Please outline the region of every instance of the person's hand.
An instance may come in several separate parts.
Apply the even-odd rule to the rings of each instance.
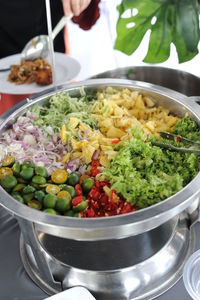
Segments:
[[[87,8],[91,1],[92,0],[62,0],[64,13],[66,16],[70,16],[72,13],[75,16],[79,16],[83,10],[84,11]]]

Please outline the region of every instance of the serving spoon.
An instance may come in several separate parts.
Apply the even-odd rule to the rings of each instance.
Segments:
[[[31,39],[26,45],[23,49],[21,55],[23,60],[33,60],[39,57],[44,58],[48,56],[49,52],[49,39],[48,35],[40,35]],[[52,33],[52,39],[54,40],[57,35],[63,28],[69,19],[70,20],[72,17],[72,15],[68,16],[63,16],[54,29]]]
[[[49,52],[49,39],[48,35],[40,35],[31,39],[25,46],[22,51],[21,55],[22,59],[27,60],[33,60],[39,57],[44,58],[48,56]],[[63,28],[66,25],[67,21],[71,19],[73,15],[69,15],[71,16],[63,16],[56,26],[52,32],[52,39],[54,40],[57,35]],[[10,67],[6,68],[4,68],[0,69],[0,72],[5,72],[10,70]]]

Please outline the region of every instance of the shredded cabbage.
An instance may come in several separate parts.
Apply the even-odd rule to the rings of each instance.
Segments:
[[[68,124],[70,117],[76,117],[80,119],[85,123],[94,128],[96,127],[96,122],[91,116],[89,112],[89,103],[92,103],[94,99],[91,99],[91,97],[84,95],[83,90],[81,93],[82,96],[79,98],[74,98],[70,97],[68,93],[63,92],[55,95],[49,98],[49,105],[45,106],[41,106],[37,105],[34,106],[31,111],[34,116],[34,122],[37,126],[45,128],[45,127],[50,126],[57,132],[59,131],[62,124]]]

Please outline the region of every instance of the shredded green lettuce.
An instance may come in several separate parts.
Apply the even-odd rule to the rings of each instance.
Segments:
[[[196,122],[192,120],[187,117],[183,117],[185,118],[180,119],[177,123],[174,129],[174,133],[178,135],[182,136],[195,141],[200,141],[200,131],[198,126]]]
[[[118,146],[118,151],[116,156],[107,168],[103,172],[102,178],[109,180],[111,184],[111,189],[115,190],[132,204],[136,205],[138,209],[144,208],[159,202],[171,196],[183,188],[197,174],[200,169],[200,161],[199,156],[192,154],[167,151],[151,144],[151,140],[147,141],[141,133],[136,132],[127,142],[121,142]]]

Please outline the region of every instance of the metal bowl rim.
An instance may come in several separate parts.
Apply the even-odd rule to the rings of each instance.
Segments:
[[[137,211],[133,213],[109,217],[85,219],[50,215],[40,211],[35,210],[14,200],[4,189],[0,187],[1,205],[12,213],[22,218],[38,224],[63,227],[88,229],[89,230],[97,228],[112,227],[124,225],[143,224],[154,218],[155,220],[168,212],[172,212],[176,208],[177,213],[181,212],[184,208],[184,202],[192,198],[200,192],[200,171],[197,176],[186,186],[176,194],[154,205]],[[20,112],[32,105],[33,101],[37,100],[38,102],[45,97],[46,98],[52,95],[56,92],[67,91],[71,89],[79,88],[83,86],[88,87],[96,87],[105,85],[107,86],[137,88],[142,90],[154,92],[172,99],[179,103],[184,105],[188,110],[200,120],[200,107],[193,102],[192,104],[188,103],[188,97],[178,92],[157,85],[144,82],[121,79],[112,79],[95,79],[87,80],[82,82],[69,84],[51,89],[27,99],[27,103],[9,116],[0,126],[0,130],[13,118]]]

